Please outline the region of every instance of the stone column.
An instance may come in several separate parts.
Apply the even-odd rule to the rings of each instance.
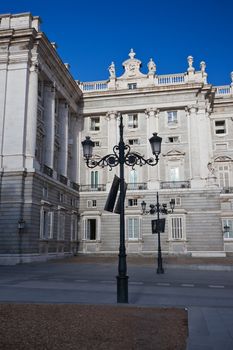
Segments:
[[[44,93],[44,107],[45,129],[46,134],[45,145],[45,163],[48,167],[53,168],[54,153],[54,149],[55,127],[55,87],[50,84],[46,84],[45,86]]]
[[[149,108],[145,110],[145,114],[147,119],[147,132],[146,151],[146,155],[147,159],[153,157],[149,140],[153,135],[154,132],[158,133],[159,126],[158,125],[159,113],[159,109],[155,108]],[[147,170],[144,174],[147,174],[147,178],[143,179],[143,182],[147,182],[149,190],[150,189],[159,189],[159,162],[158,165],[157,165],[153,167],[148,165]]]
[[[37,122],[37,116],[38,94],[38,71],[39,73],[38,65],[35,61],[30,68],[29,79],[28,98],[27,115],[26,148],[26,168],[31,169],[35,167],[35,161],[34,163],[35,157],[36,142]]]
[[[65,101],[61,100],[59,101],[58,114],[60,126],[59,129],[60,142],[60,146],[59,159],[58,167],[60,174],[66,177],[67,177],[68,154],[68,118],[69,110],[68,105]]]
[[[80,178],[80,167],[82,172],[83,170],[82,157],[82,153],[80,154],[82,151],[81,140],[82,142],[80,128],[78,115],[70,112],[69,115],[69,121],[68,142],[68,148],[71,147],[72,151],[72,159],[70,163],[68,165],[69,170],[68,175],[69,178],[76,183],[81,183]]]
[[[119,143],[119,141],[117,138],[118,134],[118,125],[117,121],[118,113],[115,111],[110,111],[106,113],[106,118],[108,122],[108,133],[107,137],[108,141],[108,150],[107,152],[108,154],[113,153],[113,147]],[[114,176],[116,172],[117,171],[113,170],[107,172],[107,180],[108,186],[111,186],[112,181]]]
[[[214,175],[212,171],[210,171],[209,163],[213,160],[212,140],[211,133],[211,123],[210,116],[211,110],[209,107],[209,103],[203,105],[201,109],[200,107],[198,112],[200,122],[199,125],[199,135],[200,163],[200,175],[203,180],[211,178],[210,183],[214,183]]]
[[[189,153],[189,162],[190,176],[192,188],[197,188],[202,187],[201,180],[200,171],[201,167],[200,156],[201,156],[200,151],[200,138],[198,107],[197,105],[191,105],[186,108],[188,123],[188,131]]]

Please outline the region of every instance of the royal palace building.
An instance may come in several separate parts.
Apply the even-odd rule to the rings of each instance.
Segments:
[[[109,79],[96,82],[81,82],[74,79],[69,71],[69,65],[62,62],[56,50],[56,44],[50,42],[40,28],[40,19],[28,13],[13,15],[0,15],[0,22],[0,264],[8,264],[53,258],[80,253],[117,254],[119,246],[119,214],[103,210],[115,175],[119,175],[119,168],[88,168],[83,158],[81,142],[89,135],[94,143],[94,159],[99,159],[112,152],[119,141],[119,118],[123,116],[124,132],[124,142],[134,151],[148,159],[152,156],[148,139],[156,132],[162,139],[162,147],[158,164],[153,167],[146,165],[132,167],[125,165],[125,180],[127,187],[125,202],[125,234],[127,254],[155,254],[158,248],[156,236],[151,231],[152,215],[142,215],[141,203],[156,204],[156,196],[158,192],[160,203],[169,203],[171,199],[175,200],[175,210],[166,216],[165,232],[161,233],[162,254],[201,256],[225,256],[233,253],[233,71],[228,86],[213,86],[208,82],[205,61],[200,62],[200,68],[195,69],[192,55],[188,57],[183,73],[159,75],[153,58],[148,61],[146,74],[141,71],[142,64],[132,48],[123,65],[123,73],[118,76],[113,61],[109,67]]]

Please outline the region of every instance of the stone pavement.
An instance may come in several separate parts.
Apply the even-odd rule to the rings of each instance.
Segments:
[[[188,318],[189,336],[187,344],[187,350],[233,350],[233,309],[221,308],[190,307],[188,309]]]
[[[210,296],[207,288],[205,291],[206,305],[199,306],[193,306],[187,304],[188,316],[189,336],[187,344],[187,350],[233,350],[233,307],[229,307],[230,303],[232,283],[231,286],[225,291],[229,294],[225,294],[224,305],[218,307],[213,304],[209,307],[207,307]],[[63,274],[66,273],[72,277],[76,270],[75,264],[80,265],[79,269],[88,271],[99,264],[103,267],[106,278],[110,280],[108,273],[112,276],[112,270],[109,272],[109,266],[116,266],[118,256],[106,256],[78,255],[78,256],[48,263],[39,263],[38,266],[41,276],[44,276],[43,270],[48,274],[48,280],[43,281],[49,289],[49,283],[55,284],[54,285],[53,303],[58,295],[57,301],[59,304],[59,293],[64,293],[64,286],[68,286],[69,281],[64,280],[59,288],[61,282],[57,281],[53,278],[54,283],[50,279],[56,265],[60,271],[62,267]],[[225,281],[225,274],[231,282],[233,275],[233,257],[223,258],[202,258],[180,257],[170,257],[164,256],[163,259],[165,270],[177,269],[176,275],[180,268],[185,269],[208,270],[205,274],[211,275],[211,270],[220,271],[220,278],[216,281],[215,290],[217,294],[217,287],[221,288],[222,281]],[[150,277],[150,269],[146,267],[156,266],[156,256],[145,257],[128,255],[127,262],[135,271],[140,266],[146,282]],[[21,281],[21,276],[18,274],[17,280],[11,282],[15,285],[22,284],[19,288],[23,291],[26,284],[30,287],[30,285],[38,283],[38,288],[41,287],[40,276],[39,279],[29,281],[30,277],[30,268],[26,269],[27,264],[24,264],[26,281]],[[43,303],[43,289],[40,289],[40,298],[38,302]],[[106,304],[112,304],[112,298],[106,298]],[[83,282],[84,293],[90,286],[86,287]],[[182,299],[185,300],[185,293],[181,292]],[[30,264],[32,269],[38,264]],[[68,292],[77,293],[71,288]],[[28,298],[27,292],[25,288],[25,298]],[[106,290],[112,286],[106,284]],[[88,302],[85,296],[83,303]],[[20,271],[20,265],[15,270]],[[175,301],[173,307],[178,306]],[[70,263],[72,268],[67,268]],[[3,267],[3,271],[9,269]],[[33,273],[31,272],[31,277],[34,277]],[[80,284],[83,280],[78,280]],[[169,275],[166,272],[164,276]],[[182,274],[180,280],[182,283]],[[188,270],[185,275],[189,274]],[[198,297],[195,292],[195,297]],[[193,304],[198,305],[198,303]]]
[[[189,336],[187,342],[187,350],[233,350],[233,308],[207,307],[188,307],[188,320]],[[167,257],[163,257],[164,267],[177,268],[196,270],[233,271],[233,257],[219,258],[203,258],[181,257]],[[127,261],[131,264],[136,264],[144,265],[154,263],[157,257],[128,256]],[[81,256],[71,259],[71,261],[76,259],[81,262],[109,262],[109,260],[116,261],[117,257],[99,257],[91,256]]]

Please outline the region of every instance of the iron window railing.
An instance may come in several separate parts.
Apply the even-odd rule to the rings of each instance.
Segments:
[[[164,181],[166,182],[162,182],[160,183],[160,187],[161,189],[165,189],[182,188],[188,188],[192,187],[190,185],[190,181]]]

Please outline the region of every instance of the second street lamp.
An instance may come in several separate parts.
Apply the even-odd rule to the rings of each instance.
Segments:
[[[125,196],[124,163],[125,164],[133,168],[137,165],[141,166],[146,165],[154,166],[157,165],[159,159],[159,155],[161,151],[161,145],[162,139],[155,132],[149,140],[154,158],[146,159],[137,152],[132,152],[129,145],[125,145],[123,137],[123,118],[121,114],[119,127],[120,135],[119,143],[113,147],[113,153],[109,154],[98,160],[92,158],[92,153],[94,145],[89,136],[82,142],[83,150],[83,154],[86,164],[90,168],[94,168],[97,166],[103,167],[108,166],[111,170],[118,165],[120,166],[120,239],[118,267],[117,284],[117,303],[128,303],[128,282],[126,258],[125,237],[125,210],[124,206]]]
[[[175,205],[175,199],[171,199],[170,202],[170,209],[171,210],[167,209],[167,204],[163,203],[164,204],[160,205],[159,200],[159,195],[157,191],[157,200],[155,206],[154,204],[150,204],[150,209],[148,212],[146,209],[146,203],[144,200],[141,204],[142,210],[142,214],[152,214],[152,215],[157,213],[157,220],[155,220],[156,226],[155,231],[158,235],[158,258],[157,273],[159,274],[163,274],[164,272],[162,260],[161,241],[160,233],[163,232],[162,226],[164,226],[165,220],[165,218],[163,222],[160,218],[160,213],[166,215],[173,212]]]

